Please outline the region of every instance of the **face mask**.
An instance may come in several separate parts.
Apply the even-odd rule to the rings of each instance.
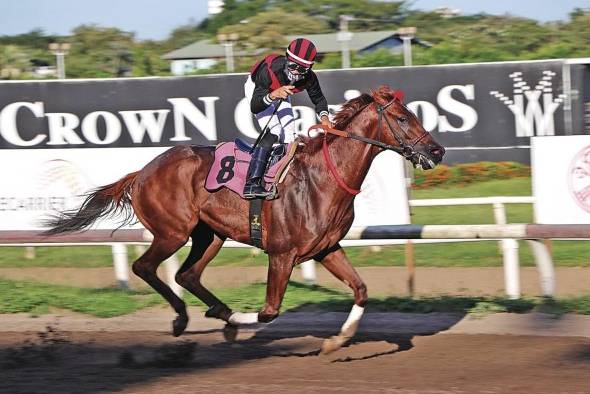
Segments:
[[[297,82],[305,78],[305,75],[309,72],[309,68],[303,67],[293,62],[287,61],[285,67],[285,72],[290,82],[293,83]]]

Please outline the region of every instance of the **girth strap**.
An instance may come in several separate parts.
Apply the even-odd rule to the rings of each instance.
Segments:
[[[250,238],[253,245],[263,250],[264,250],[262,240],[262,205],[263,199],[258,198],[250,201],[249,213]]]

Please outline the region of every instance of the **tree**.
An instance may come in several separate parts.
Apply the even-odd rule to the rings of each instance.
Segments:
[[[66,67],[68,76],[77,78],[82,77],[112,77],[116,76],[119,64],[120,57],[124,52],[128,52],[132,50],[135,44],[133,33],[125,32],[116,28],[101,27],[94,25],[83,25],[74,29],[72,36],[66,38],[71,42],[72,46],[71,52],[66,58]]]
[[[218,33],[237,33],[239,36],[238,47],[254,53],[258,50],[264,50],[270,52],[278,50],[282,52],[288,43],[285,35],[310,34],[329,32],[329,27],[325,21],[313,18],[300,13],[289,14],[277,9],[272,10],[262,12],[242,23],[226,26],[220,29]]]
[[[30,67],[29,58],[29,54],[21,47],[14,45],[0,45],[0,78],[5,79],[15,79],[21,77],[23,73],[27,71]]]

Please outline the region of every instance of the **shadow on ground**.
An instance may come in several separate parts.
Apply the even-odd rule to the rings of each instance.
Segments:
[[[375,332],[371,330],[371,316],[380,314],[368,314],[368,322],[359,328],[359,333],[348,347],[329,356],[319,355],[319,349],[323,339],[336,334],[345,317],[339,313],[328,312],[324,313],[306,312],[286,315],[276,322],[254,331],[242,330],[235,341],[224,340],[223,330],[189,331],[179,338],[173,338],[170,334],[153,332],[64,332],[50,326],[42,333],[5,333],[0,340],[0,393],[32,392],[57,393],[82,391],[86,393],[111,392],[118,391],[137,384],[143,385],[162,378],[184,375],[206,374],[227,367],[243,367],[246,374],[248,362],[276,357],[276,363],[288,364],[291,357],[317,360],[322,356],[327,363],[338,363],[360,362],[409,350],[413,347],[412,340],[415,335],[430,335],[447,329],[462,318],[462,313],[441,325],[440,322],[429,324],[430,329],[424,330],[425,325],[421,325],[418,330],[407,329]],[[310,318],[302,322],[306,315]]]

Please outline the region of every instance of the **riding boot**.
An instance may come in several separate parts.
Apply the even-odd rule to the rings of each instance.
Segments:
[[[248,199],[252,199],[260,197],[263,198],[270,194],[263,186],[264,182],[263,177],[271,151],[271,148],[258,146],[254,149],[247,173],[247,177],[244,189],[244,198]]]

